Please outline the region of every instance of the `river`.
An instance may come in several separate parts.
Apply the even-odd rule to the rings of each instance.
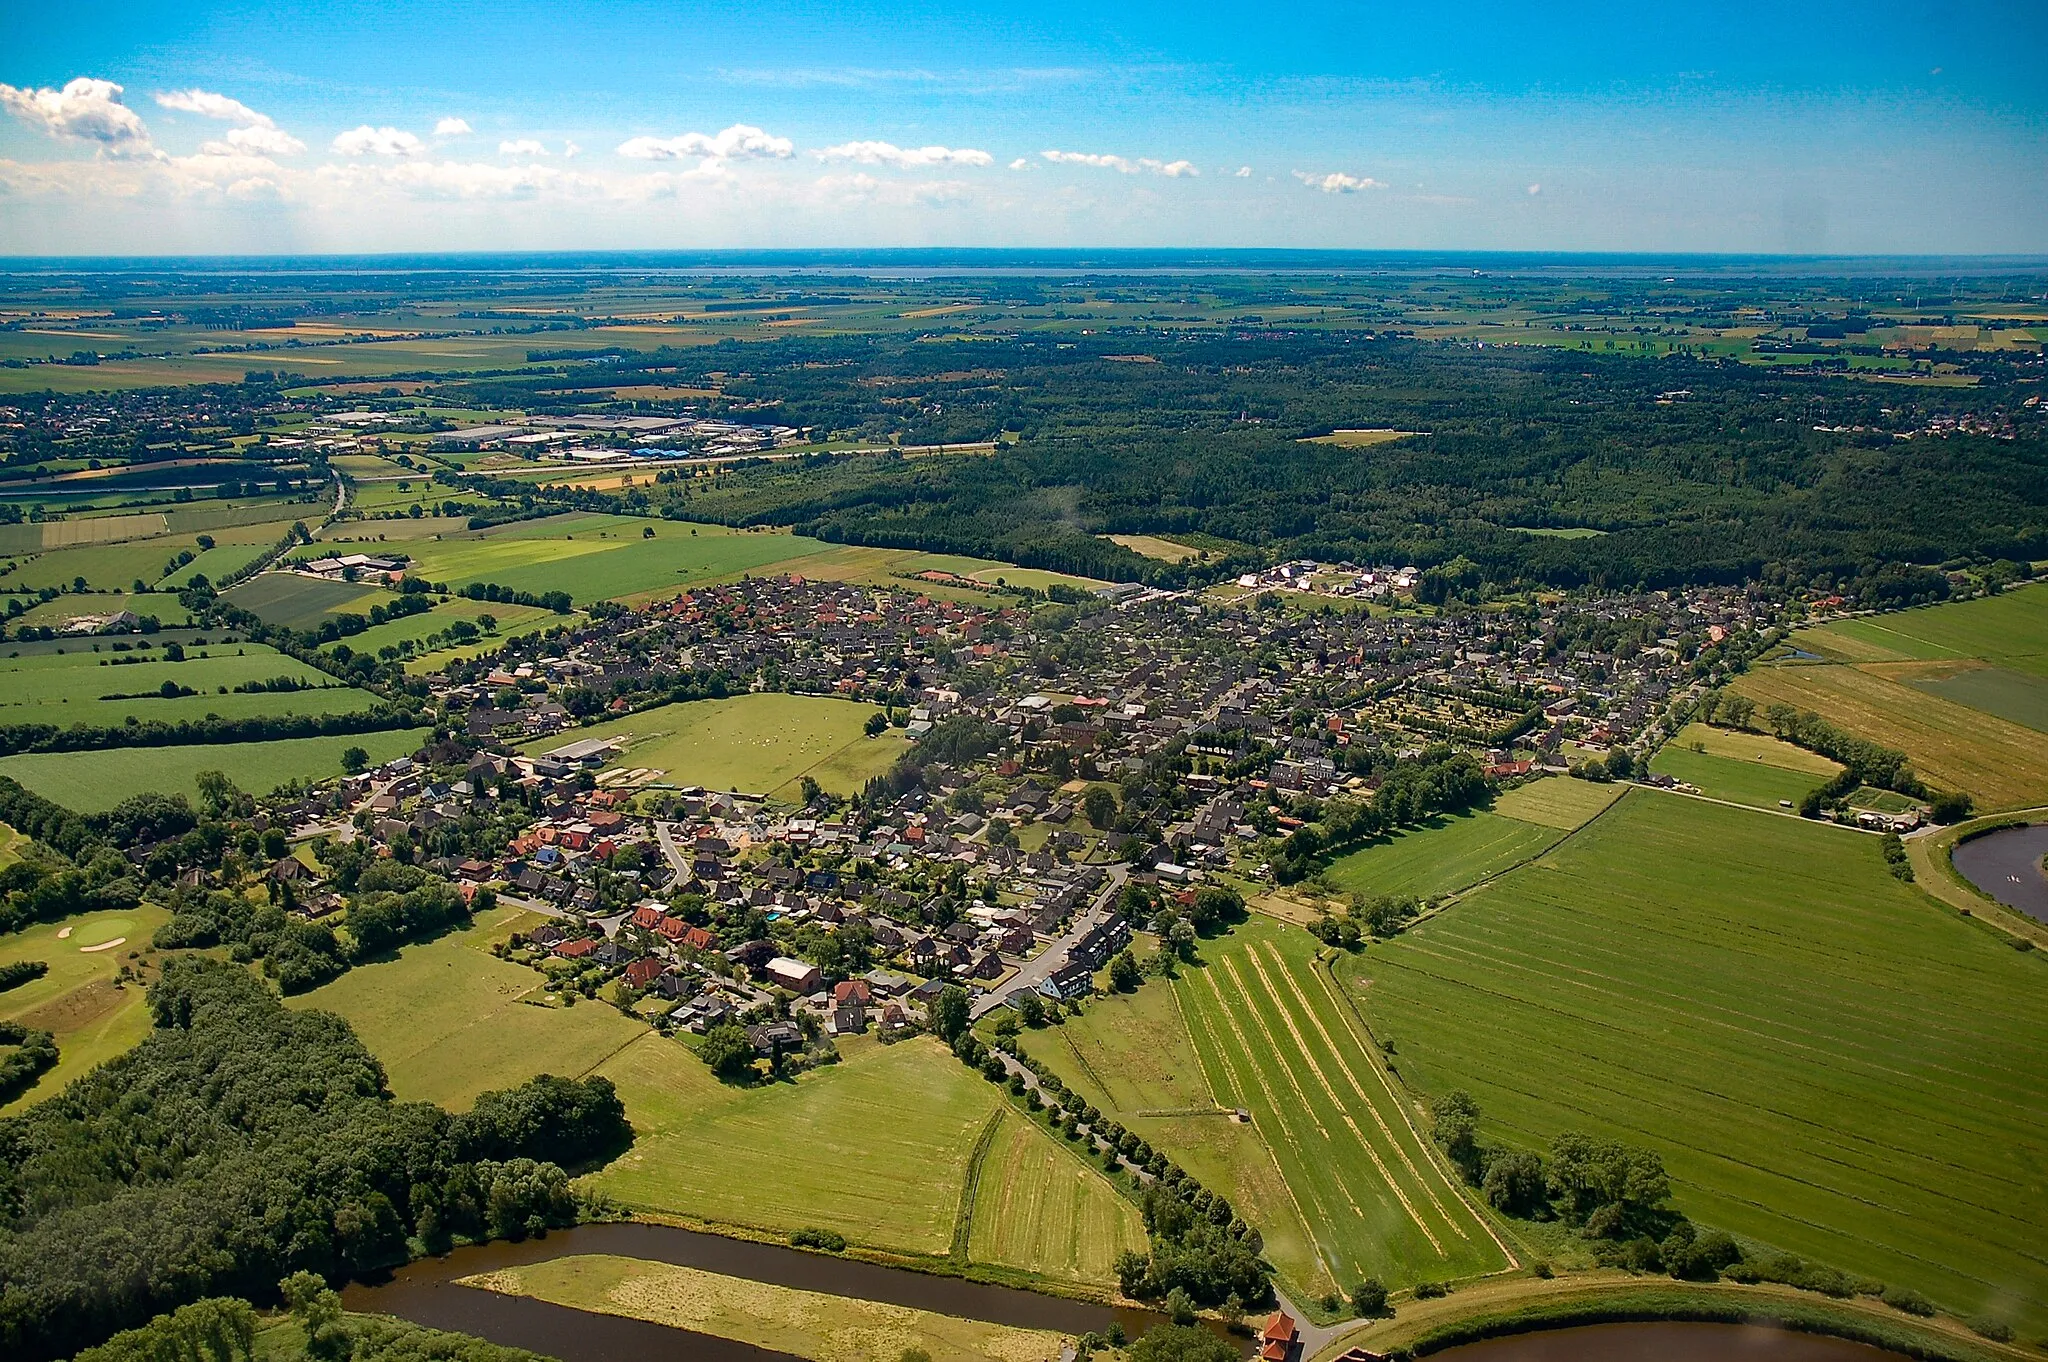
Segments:
[[[2003,828],[1960,842],[1953,850],[1953,862],[1958,872],[1989,896],[2037,920],[2048,923],[2048,873],[2043,872],[2043,857],[2048,855],[2048,823]]]
[[[428,1327],[461,1332],[573,1362],[637,1362],[641,1359],[687,1359],[691,1362],[770,1362],[788,1355],[709,1335],[462,1286],[458,1278],[567,1256],[605,1254],[690,1267],[759,1282],[904,1306],[959,1317],[1078,1336],[1120,1321],[1133,1337],[1158,1321],[1150,1314],[1020,1290],[659,1225],[622,1223],[586,1225],[518,1243],[500,1242],[470,1247],[409,1264],[378,1283],[350,1285],[342,1294],[347,1309],[393,1315]]]
[[[1706,1323],[1652,1322],[1580,1326],[1513,1335],[1432,1353],[1430,1362],[1906,1362],[1905,1355],[1848,1340],[1769,1327]]]

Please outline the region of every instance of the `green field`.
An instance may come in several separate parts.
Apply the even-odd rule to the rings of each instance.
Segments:
[[[1078,1019],[1024,1038],[1030,1054],[1051,1064],[1077,1090],[1218,1190],[1263,1234],[1266,1254],[1297,1299],[1311,1299],[1375,1274],[1394,1287],[1507,1267],[1507,1255],[1455,1189],[1420,1136],[1351,1011],[1315,958],[1316,942],[1300,930],[1256,919],[1202,948],[1204,962],[1169,985],[1147,984],[1135,994],[1096,1002]],[[1229,1118],[1236,1107],[1250,1112],[1249,1125]]]
[[[530,751],[545,752],[572,740],[626,736],[627,749],[608,764],[613,768],[646,768],[666,772],[668,783],[789,797],[800,779],[806,773],[837,794],[854,793],[893,762],[906,745],[899,729],[868,739],[862,728],[876,708],[847,700],[764,692],[730,698],[668,705],[529,744]]]
[[[428,635],[444,634],[457,619],[476,623],[487,614],[495,622],[495,632],[478,640],[476,645],[486,650],[504,646],[506,642],[539,629],[570,622],[569,618],[540,607],[476,601],[456,596],[424,613],[408,616],[373,627],[344,641],[344,645],[357,653],[377,654],[386,647],[396,648],[409,641],[422,650]]]
[[[112,665],[115,658],[161,658],[161,646],[146,653],[94,652],[92,640],[69,643],[65,651],[0,659],[0,726],[24,723],[103,726],[119,725],[129,718],[175,722],[216,714],[225,718],[359,712],[377,703],[374,694],[336,684],[332,677],[254,642],[188,647],[184,662],[152,660]],[[237,684],[289,676],[315,688],[286,692],[235,693]],[[153,695],[168,681],[198,693],[169,699]],[[145,696],[149,698],[111,699],[107,696]]]
[[[896,1305],[769,1284],[691,1268],[606,1255],[576,1255],[462,1279],[462,1285],[530,1297],[579,1310],[623,1316],[736,1341],[786,1355],[842,1362],[895,1362],[913,1348],[954,1362],[1039,1362],[1057,1356],[1065,1340],[1058,1334],[993,1324]]]
[[[802,1075],[797,1081],[734,1089],[719,1082],[681,1043],[649,1032],[597,1070],[617,1083],[638,1137],[632,1150],[585,1182],[628,1206],[779,1234],[807,1226],[836,1230],[857,1244],[941,1256],[950,1250],[971,1149],[999,1099],[996,1091],[932,1040],[885,1045],[863,1038],[840,1038],[843,1062]]]
[[[1968,707],[2048,734],[2048,679],[1998,667],[1972,667],[1955,671],[1952,675],[1920,678],[1909,682],[1914,687]]]
[[[323,622],[340,613],[366,614],[372,604],[392,599],[391,593],[379,587],[334,581],[287,572],[274,571],[262,573],[224,594],[224,601],[255,614],[271,626],[299,630],[316,629]]]
[[[2048,1326],[2048,1269],[2038,1230],[2048,1219],[2048,1089],[2030,1079],[2048,1066],[2048,998],[2039,957],[2020,954],[1886,874],[1874,838],[1639,789],[1577,838],[1346,966],[1379,1036],[1398,1044],[1402,1077],[1428,1092],[1467,1088],[1485,1111],[1483,1138],[1536,1148],[1565,1128],[1647,1144],[1663,1154],[1680,1208],[1705,1223],[1922,1293],[1963,1314],[2001,1313],[2035,1334]]]
[[[1883,615],[1846,620],[1797,631],[1794,642],[1824,656],[1853,663],[1916,660],[1931,661],[1977,659],[2011,670],[2048,678],[2048,586],[2036,584],[2014,589],[1995,596],[1919,608]]]
[[[571,514],[511,524],[407,545],[414,561],[408,571],[454,588],[481,581],[535,594],[562,589],[580,603],[682,587],[758,570],[829,547],[820,541],[783,533],[738,531],[726,527],[617,516]]]
[[[1621,792],[1618,786],[1547,776],[1502,793],[1490,810],[1435,816],[1422,825],[1377,840],[1334,861],[1326,874],[1340,892],[1368,895],[1410,895],[1427,898],[1449,894],[1497,874],[1556,844],[1563,836],[1601,814]]]
[[[29,558],[16,559],[13,571],[0,575],[0,590],[44,587],[71,588],[80,577],[94,590],[127,590],[138,580],[146,584],[157,583],[178,551],[197,547],[185,538],[166,538],[106,544],[93,544],[49,550]],[[95,609],[88,603],[77,608],[85,613]]]
[[[478,918],[470,930],[450,933],[428,943],[405,947],[395,959],[357,967],[321,988],[288,1000],[293,1007],[329,1009],[345,1017],[385,1067],[393,1092],[403,1100],[429,1101],[456,1110],[464,1109],[482,1092],[513,1086],[541,1072],[578,1077],[647,1032],[645,1027],[600,1002],[559,1009],[542,1005],[544,978],[532,968],[492,957],[488,947],[517,929],[532,929],[541,919],[517,909],[503,908]]]
[[[59,1061],[32,1087],[0,1111],[8,1115],[51,1095],[98,1064],[128,1050],[148,1033],[151,1023],[143,985],[117,982],[116,976],[132,952],[153,960],[150,938],[170,916],[161,908],[145,905],[134,909],[84,914],[0,937],[0,964],[39,959],[50,967],[42,977],[0,994],[0,1018],[53,1032],[59,1049]]]
[[[21,754],[0,759],[0,773],[45,797],[84,814],[109,810],[129,795],[145,791],[182,794],[197,799],[196,776],[207,769],[224,770],[246,791],[263,794],[294,779],[333,778],[341,773],[340,756],[348,747],[363,747],[374,764],[415,751],[430,735],[426,729],[413,729],[327,737],[284,739],[250,743],[126,748],[96,751]]]
[[[1421,826],[1381,839],[1335,860],[1326,874],[1340,891],[1371,896],[1387,894],[1435,897],[1455,891],[1520,862],[1553,844],[1563,835],[1562,831],[1484,811],[1434,816]]]
[[[1696,786],[1703,795],[1766,809],[1777,809],[1784,800],[1796,806],[1809,792],[1820,787],[1840,769],[1835,762],[1764,735],[1717,728],[1690,723],[1651,760],[1651,771]]]
[[[26,608],[18,623],[62,629],[70,619],[85,615],[104,616],[127,610],[141,617],[154,617],[166,628],[190,623],[191,613],[174,595],[155,592],[114,592],[84,596],[64,595]],[[90,642],[82,643],[66,640],[64,647],[90,646]]]
[[[225,544],[217,543],[215,547],[197,553],[191,562],[166,575],[156,583],[156,589],[175,592],[183,589],[197,576],[204,575],[209,582],[217,582],[247,567],[272,549],[284,536],[281,527],[275,539],[268,542]]]
[[[981,1160],[969,1240],[970,1261],[1024,1267],[1045,1275],[1096,1285],[1115,1282],[1114,1261],[1122,1251],[1146,1252],[1147,1239],[1137,1207],[1112,1188],[1098,1167],[1080,1155],[1078,1148],[1012,1110],[1004,1112]]]

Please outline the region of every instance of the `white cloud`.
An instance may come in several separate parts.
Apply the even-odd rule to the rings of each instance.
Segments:
[[[528,156],[543,157],[549,154],[544,144],[534,139],[501,140],[498,149],[499,154],[509,156]]]
[[[900,206],[949,205],[967,202],[971,197],[971,188],[963,182],[955,180],[883,180],[862,171],[849,175],[829,175],[820,177],[815,183],[816,190],[828,200],[849,201]]]
[[[1252,168],[1248,165],[1244,165],[1234,172],[1234,178],[1248,178],[1252,176]]]
[[[1538,183],[1531,183],[1527,188],[1526,193],[1532,197],[1540,195],[1542,191],[1542,186]]]
[[[391,127],[373,127],[366,124],[338,135],[332,141],[331,148],[334,153],[353,157],[373,154],[383,156],[411,156],[420,154],[426,149],[417,135]]]
[[[194,88],[183,91],[162,92],[154,96],[156,103],[165,108],[240,125],[267,128],[276,126],[271,118],[230,97],[217,93]]]
[[[721,160],[740,158],[787,158],[794,153],[793,143],[787,138],[775,136],[751,125],[735,124],[714,135],[692,132],[665,139],[643,136],[630,139],[617,147],[617,154],[628,159],[645,160],[674,160],[694,157]]]
[[[209,154],[241,154],[267,156],[292,155],[306,150],[303,142],[273,125],[265,124],[256,126],[232,129],[226,135],[225,142],[207,142],[201,149]]]
[[[434,137],[449,137],[467,135],[473,132],[471,125],[465,120],[459,117],[443,117],[436,124],[433,131]]]
[[[581,148],[574,140],[565,141],[563,155],[565,159],[573,158],[581,152]]]
[[[1296,170],[1293,175],[1305,185],[1330,194],[1359,192],[1370,189],[1382,189],[1387,187],[1386,183],[1367,177],[1355,177],[1342,172],[1332,172],[1320,175]]]
[[[1112,154],[1095,154],[1046,149],[1040,153],[1045,160],[1059,164],[1073,164],[1114,170],[1122,174],[1132,175],[1147,171],[1171,178],[1193,177],[1200,174],[1190,161],[1182,160],[1168,162],[1153,158],[1139,158],[1135,160]]]
[[[1009,163],[1008,168],[1013,171],[1026,170],[1030,164],[1028,158],[1019,156]]]
[[[391,163],[365,163],[322,166],[317,174],[323,183],[352,192],[386,190],[417,198],[478,200],[539,197],[554,192],[593,190],[602,187],[589,178],[542,165],[509,166],[472,162],[408,160]]]
[[[114,155],[156,155],[149,132],[139,116],[121,102],[123,87],[111,81],[78,76],[61,88],[19,88],[0,83],[0,107],[28,124],[39,126],[52,137],[90,142]]]
[[[968,148],[950,148],[934,145],[921,147],[901,148],[885,141],[851,141],[812,152],[818,159],[830,161],[851,161],[869,165],[886,165],[901,169],[919,168],[942,165],[989,166],[994,158],[986,151]]]

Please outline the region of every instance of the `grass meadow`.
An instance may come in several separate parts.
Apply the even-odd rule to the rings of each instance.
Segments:
[[[89,651],[90,643],[73,643],[65,652],[0,658],[0,726],[25,723],[103,726],[119,725],[129,718],[175,722],[217,714],[226,718],[359,712],[377,702],[371,693],[336,684],[332,678],[263,645],[251,643],[219,644],[187,649],[185,662],[151,660],[112,665],[114,658],[159,658],[162,652],[115,654]],[[236,685],[285,676],[307,683],[313,689],[285,692],[235,693]],[[154,694],[168,681],[198,693],[169,699]],[[111,699],[116,695],[148,698]]]
[[[608,764],[621,768],[648,768],[664,772],[671,784],[781,795],[791,794],[806,773],[837,794],[857,793],[867,779],[885,770],[908,745],[898,729],[867,738],[862,727],[877,710],[871,705],[826,697],[760,693],[729,698],[667,705],[530,744],[531,750],[544,752],[573,739],[626,737],[626,751]]]
[[[1435,897],[1461,890],[1537,855],[1606,809],[1621,792],[1618,786],[1547,776],[1499,795],[1491,810],[1435,816],[1420,826],[1375,841],[1334,861],[1326,874],[1339,891],[1373,896],[1387,894]]]
[[[132,952],[152,961],[151,936],[171,915],[163,909],[145,904],[136,908],[83,914],[0,937],[0,964],[39,960],[50,967],[44,976],[0,994],[0,1018],[54,1033],[59,1050],[59,1061],[25,1092],[0,1110],[0,1116],[11,1114],[56,1093],[95,1066],[134,1047],[151,1029],[143,984],[118,982],[116,977]]]
[[[827,548],[824,542],[784,533],[738,531],[725,527],[593,514],[556,516],[411,544],[412,573],[458,589],[472,582],[487,582],[538,595],[551,590],[567,591],[578,603],[674,590],[759,570]]]
[[[539,916],[503,907],[477,919],[470,929],[404,948],[395,958],[356,968],[320,988],[287,1000],[290,1006],[334,1011],[346,1018],[385,1066],[392,1090],[400,1099],[430,1101],[458,1111],[467,1108],[481,1092],[517,1085],[540,1072],[580,1077],[647,1031],[602,1003],[586,1002],[566,1009],[544,1005],[544,977],[529,967],[497,959],[488,952],[492,942],[541,924]]]
[[[637,1134],[633,1149],[584,1182],[633,1208],[782,1235],[803,1226],[835,1230],[857,1244],[915,1254],[946,1255],[951,1248],[967,1167],[977,1137],[1000,1100],[995,1090],[934,1042],[916,1041],[886,1046],[867,1038],[841,1038],[842,1062],[781,1082],[743,1088],[724,1085],[680,1042],[647,1032],[598,1069],[617,1084]]]
[[[1484,1139],[1536,1148],[1565,1128],[1650,1145],[1664,1156],[1680,1208],[1704,1223],[1892,1284],[1911,1287],[1961,1314],[2001,1314],[2035,1334],[2048,1326],[2048,1269],[2038,1230],[2048,1219],[2048,1089],[2030,1079],[2048,1067],[2048,1002],[2039,955],[2025,955],[1886,874],[1875,838],[1639,789],[1569,843],[1340,968],[1381,1040],[1397,1045],[1401,1078],[1427,1093],[1466,1088],[1485,1110]]]
[[[1650,770],[1696,786],[1706,796],[1773,810],[1786,800],[1796,806],[1806,794],[1824,784],[1841,769],[1835,762],[1767,735],[1694,723],[1686,726],[1652,760]]]
[[[285,739],[248,743],[125,748],[97,751],[23,754],[0,758],[0,772],[48,799],[82,813],[106,812],[128,796],[140,792],[182,793],[197,802],[197,774],[210,769],[226,771],[246,792],[265,793],[292,780],[335,777],[341,774],[341,754],[350,747],[363,747],[373,764],[415,751],[430,735],[424,728],[324,737]]]
[[[1996,666],[2048,678],[2048,585],[2035,584],[1987,597],[1841,621],[1798,631],[1793,640],[1802,647],[1835,660],[1853,663],[1903,661],[1983,660]]]
[[[1123,1250],[1146,1252],[1147,1240],[1139,1211],[1073,1146],[1011,1109],[998,1116],[999,1124],[980,1161],[968,1246],[969,1261],[1023,1267],[1044,1275],[1100,1286],[1115,1282],[1114,1261]]]
[[[754,1281],[686,1267],[606,1255],[576,1255],[463,1279],[463,1285],[529,1297],[580,1310],[628,1317],[735,1341],[788,1356],[831,1359],[835,1362],[895,1362],[912,1348],[958,1362],[1035,1362],[1057,1355],[1065,1340],[1058,1334],[999,1325],[890,1304]]]

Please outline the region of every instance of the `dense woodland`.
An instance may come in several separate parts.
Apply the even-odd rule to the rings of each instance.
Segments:
[[[723,383],[729,403],[837,437],[918,444],[1006,439],[995,455],[889,456],[763,464],[712,480],[678,478],[633,499],[678,516],[734,523],[785,523],[832,540],[972,553],[1107,577],[1173,581],[1183,574],[1093,537],[1102,533],[1198,533],[1282,556],[1440,564],[1468,558],[1485,580],[1614,586],[1780,578],[1905,600],[1929,585],[1888,565],[2048,555],[2048,422],[2025,412],[2012,437],[1915,434],[1942,412],[2011,413],[2031,387],[1992,375],[1976,389],[1926,388],[1800,375],[1680,355],[1655,360],[1568,352],[1492,352],[1359,335],[1177,340],[1141,333],[1054,342],[1016,339],[941,345],[871,338],[793,340],[662,353],[616,367],[671,366],[680,379]],[[529,402],[588,377],[480,380],[464,390],[474,402]],[[1336,428],[1399,428],[1425,436],[1357,450],[1304,441]],[[1546,527],[1604,531],[1578,539],[1526,534]]]
[[[331,1279],[398,1262],[461,1237],[520,1236],[574,1220],[578,1207],[564,1170],[609,1156],[631,1141],[622,1106],[607,1080],[538,1078],[516,1089],[484,1095],[464,1116],[391,1098],[381,1067],[344,1021],[328,1012],[287,1010],[261,979],[230,963],[185,957],[171,961],[149,993],[155,1029],[137,1048],[74,1082],[62,1093],[0,1124],[0,1355],[25,1362],[67,1355],[199,1297],[227,1295],[274,1303],[284,1277],[303,1270]]]

